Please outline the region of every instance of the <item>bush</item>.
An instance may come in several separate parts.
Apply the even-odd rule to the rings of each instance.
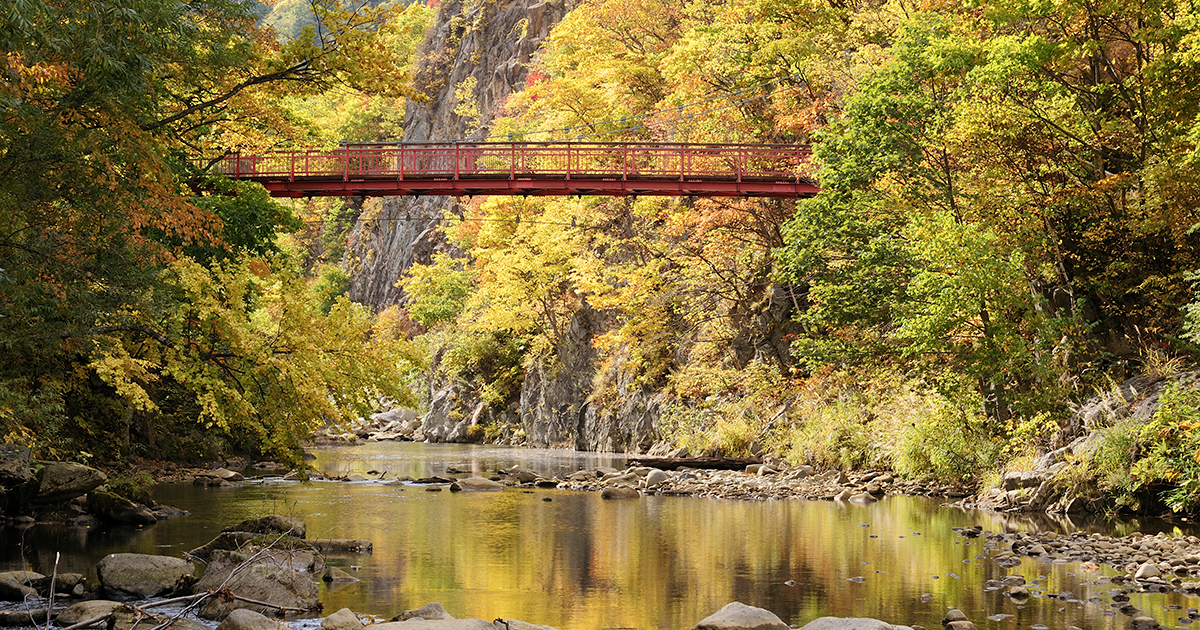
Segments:
[[[150,474],[145,471],[115,473],[109,476],[106,484],[109,492],[137,503],[147,504],[151,502],[151,492],[157,484]]]
[[[1173,512],[1191,512],[1200,507],[1200,390],[1174,382],[1165,387],[1161,395],[1158,408],[1151,422],[1140,429],[1137,445],[1143,456],[1133,466],[1130,475],[1134,480],[1129,486],[1135,490],[1148,484],[1165,483],[1173,486],[1160,497]]]
[[[985,419],[979,411],[964,409],[943,400],[934,400],[927,410],[928,414],[921,421],[914,423],[900,435],[894,459],[894,469],[910,477],[927,475],[944,482],[977,481],[980,477],[998,466],[1004,443],[990,434],[985,425]]]

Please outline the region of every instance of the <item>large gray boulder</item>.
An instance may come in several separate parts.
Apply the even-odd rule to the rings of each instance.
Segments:
[[[95,516],[106,522],[121,524],[149,524],[157,522],[157,517],[149,508],[112,493],[101,491],[94,491],[88,494],[88,511]]]
[[[284,534],[302,539],[306,537],[306,524],[298,518],[276,515],[271,515],[255,519],[250,519],[221,530],[225,532],[249,532],[263,534]]]
[[[459,480],[451,484],[450,491],[482,492],[495,491],[502,491],[507,487],[503,484],[480,476],[474,476]]]
[[[0,572],[0,580],[12,580],[24,585],[30,586],[34,586],[36,582],[47,577],[43,575],[32,571],[22,571],[10,571]]]
[[[320,626],[324,630],[360,630],[364,627],[361,621],[355,613],[348,608],[344,608],[322,619]]]
[[[227,587],[236,595],[278,606],[301,609],[313,609],[318,602],[319,587],[312,574],[273,564],[257,564],[242,566],[230,561],[222,554],[215,553],[202,578],[193,586],[194,593]],[[227,601],[222,598],[210,598],[203,603],[198,612],[200,617],[212,620],[222,620],[233,610],[245,608],[262,613],[272,613],[275,609],[237,600]]]
[[[109,614],[124,604],[107,600],[90,600],[73,604],[58,614],[55,620],[57,624],[62,627],[73,625]]]
[[[98,578],[108,596],[129,597],[142,599],[170,592],[180,578],[194,573],[194,566],[189,562],[176,557],[142,554],[123,553],[108,555],[97,564]]]
[[[230,612],[221,623],[217,626],[217,630],[289,630],[289,626],[267,617],[260,613],[247,609],[238,609]]]
[[[29,598],[34,598],[39,597],[36,589],[12,579],[0,579],[0,601],[12,601],[17,602],[24,601]]]
[[[876,619],[868,618],[852,618],[820,617],[803,626],[801,630],[912,630],[907,626],[894,625]]]
[[[0,486],[8,488],[31,481],[34,477],[33,462],[28,448],[10,444],[2,444],[0,448]]]
[[[395,622],[415,619],[432,620],[444,620],[455,619],[444,608],[439,602],[432,602],[412,610],[408,610],[393,617],[390,621]]]
[[[106,475],[98,470],[81,464],[70,462],[61,462],[39,461],[41,468],[38,474],[39,486],[37,494],[34,498],[34,503],[49,503],[67,500],[87,494],[104,483],[107,479]]]
[[[693,630],[790,630],[789,626],[773,613],[764,609],[750,606],[737,602],[731,602],[715,613],[704,619],[694,626]]]
[[[208,627],[197,621],[185,617],[172,620],[170,616],[165,614],[153,614],[148,618],[141,613],[125,608],[115,609],[112,615],[112,620],[106,630],[149,630],[157,626],[169,624],[172,630],[209,630]]]

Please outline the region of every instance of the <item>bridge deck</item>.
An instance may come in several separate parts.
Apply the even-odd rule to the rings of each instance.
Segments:
[[[449,144],[354,144],[330,151],[285,151],[256,155],[230,154],[211,163],[211,169],[232,178],[260,182],[276,197],[424,195],[636,195],[799,197],[814,195],[818,189],[809,169],[810,150],[806,147],[768,145],[661,144],[643,143],[457,143]]]

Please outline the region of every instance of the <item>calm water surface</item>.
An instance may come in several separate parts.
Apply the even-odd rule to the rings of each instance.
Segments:
[[[437,600],[455,617],[515,618],[568,630],[623,628],[683,630],[733,600],[769,609],[794,626],[824,615],[873,617],[936,629],[947,607],[960,607],[979,628],[1079,627],[1112,629],[1129,627],[1129,618],[1111,608],[1110,585],[1096,579],[1113,571],[1086,572],[1079,564],[1029,560],[1009,571],[992,562],[982,539],[961,538],[950,528],[981,525],[987,530],[1041,530],[1157,533],[1165,525],[1149,521],[1113,523],[1020,520],[943,508],[931,500],[893,496],[871,506],[800,500],[756,502],[678,497],[649,497],[628,501],[602,501],[596,493],[511,489],[498,493],[429,492],[419,486],[387,486],[377,482],[288,482],[265,480],[251,485],[212,489],[176,484],[160,487],[155,499],[189,510],[193,515],[142,528],[84,529],[41,525],[25,530],[7,529],[0,533],[0,566],[6,570],[28,568],[49,574],[57,551],[64,555],[58,570],[93,574],[95,561],[116,551],[176,555],[209,541],[224,525],[272,513],[296,515],[307,523],[309,537],[369,539],[375,544],[372,555],[330,556],[329,563],[352,572],[361,582],[321,589],[326,612],[344,607],[383,618]],[[375,471],[387,478],[444,474],[447,466],[484,473],[516,464],[544,473],[565,474],[586,466],[623,465],[624,456],[472,446],[381,443],[315,450],[316,467],[331,474]],[[1179,608],[1200,604],[1179,594],[1133,594],[1130,603],[1167,626],[1183,627]],[[1012,573],[1025,575],[1036,597],[1021,607],[982,583]],[[1071,592],[1075,603],[1044,595]],[[1013,615],[994,622],[986,618],[995,614]]]

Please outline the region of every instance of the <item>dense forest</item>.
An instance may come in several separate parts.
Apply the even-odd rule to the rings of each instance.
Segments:
[[[278,3],[271,12],[239,0],[68,3],[22,0],[0,23],[6,73],[0,85],[0,412],[7,438],[60,458],[199,457],[223,449],[247,449],[287,457],[315,427],[364,415],[386,400],[420,406],[421,380],[454,379],[494,410],[511,409],[525,373],[563,371],[563,342],[581,316],[606,322],[591,344],[598,358],[588,406],[615,414],[631,392],[651,393],[658,403],[657,437],[698,454],[766,453],[823,466],[888,468],[904,475],[981,482],[1063,443],[1063,429],[1081,401],[1138,375],[1170,379],[1189,370],[1200,344],[1200,300],[1196,295],[1200,217],[1200,15],[1187,3],[842,0],[583,0],[552,31],[519,91],[490,113],[472,106],[473,83],[453,86],[471,135],[513,139],[812,144],[821,193],[810,200],[477,197],[442,223],[448,250],[400,277],[406,301],[377,312],[346,300],[345,243],[356,212],[354,200],[275,203],[256,187],[206,175],[204,158],[232,151],[399,137],[403,99],[428,98],[411,80],[422,33],[438,11],[457,11],[464,37],[484,0],[429,6]],[[1080,480],[1126,496],[1165,484],[1172,510],[1200,506],[1200,391],[1170,381],[1152,417],[1090,424],[1105,435]],[[480,439],[514,434],[500,414],[473,434]]]

